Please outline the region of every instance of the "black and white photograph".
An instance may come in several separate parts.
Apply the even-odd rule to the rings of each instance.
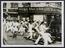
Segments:
[[[1,1],[1,46],[4,47],[64,47],[64,1]]]

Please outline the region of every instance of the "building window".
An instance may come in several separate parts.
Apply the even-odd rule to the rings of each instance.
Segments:
[[[22,3],[23,7],[30,7],[31,5],[31,3]]]
[[[11,3],[11,8],[17,8],[18,7],[18,3]]]
[[[3,4],[3,8],[6,8],[6,5],[8,4],[4,3]]]
[[[6,9],[3,9],[3,12],[6,12]]]
[[[61,2],[57,2],[55,3],[57,7],[61,7]]]
[[[46,2],[46,4],[49,4],[49,2]]]
[[[36,4],[40,4],[40,2],[36,2]]]

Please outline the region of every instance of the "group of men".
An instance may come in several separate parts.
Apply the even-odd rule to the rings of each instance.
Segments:
[[[44,45],[48,45],[48,42],[52,43],[51,36],[51,34],[46,32],[47,29],[48,31],[49,27],[46,26],[47,22],[45,21],[40,22],[42,21],[32,21],[34,22],[30,21],[29,21],[28,17],[27,20],[24,18],[23,17],[21,21],[6,21],[6,20],[5,18],[3,22],[4,24],[3,25],[7,27],[4,29],[4,33],[5,32],[11,31],[13,34],[14,36],[15,34],[15,33],[19,32],[22,36],[23,35],[28,32],[29,34],[25,37],[32,39],[33,39],[33,32],[35,37],[36,33],[35,35],[36,32],[39,34],[37,40],[36,38],[35,44],[38,44],[39,41],[42,37],[44,44]]]

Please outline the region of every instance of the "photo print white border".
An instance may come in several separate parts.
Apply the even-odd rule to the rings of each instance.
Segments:
[[[64,47],[64,1],[1,1],[1,47]],[[61,2],[62,4],[62,14],[61,12],[62,16],[62,44],[60,45],[4,45],[3,42],[3,4],[4,2],[8,3],[6,2],[13,2],[11,3],[17,2],[21,2],[19,3],[24,2]]]

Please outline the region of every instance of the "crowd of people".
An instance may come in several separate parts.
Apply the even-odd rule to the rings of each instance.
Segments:
[[[35,38],[38,33],[38,36],[35,41],[35,44],[39,44],[38,43],[42,37],[44,44],[44,45],[48,45],[48,41],[50,43],[54,42],[51,40],[51,36],[52,37],[50,33],[49,33],[45,31],[49,29],[50,28],[46,26],[47,22],[45,21],[29,21],[29,18],[22,18],[22,20],[20,21],[16,20],[18,21],[14,20],[15,21],[11,20],[7,20],[5,19],[4,18],[3,23],[4,32],[9,33],[9,32],[12,33],[12,38],[16,38],[16,37],[18,33],[22,36],[26,36],[25,35],[27,32],[28,34],[26,37],[26,38],[33,39],[34,36]]]

